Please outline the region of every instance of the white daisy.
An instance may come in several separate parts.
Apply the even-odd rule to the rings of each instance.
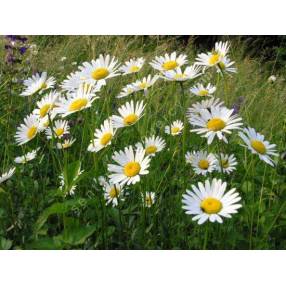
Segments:
[[[117,206],[119,200],[124,200],[124,198],[122,198],[124,190],[123,189],[119,184],[113,184],[109,182],[103,177],[99,177],[98,180],[100,184],[104,189],[104,197],[106,201],[106,204],[110,204],[111,203],[113,207]]]
[[[192,163],[192,159],[193,157],[192,153],[188,151],[185,155],[185,160],[187,164],[191,164]]]
[[[151,75],[147,75],[149,76],[143,78],[142,80],[138,80],[134,83],[132,83],[132,85],[135,91],[139,91],[143,90],[145,95],[147,94],[147,89],[154,85],[155,83],[159,78],[158,74],[157,76],[156,74],[152,79],[152,77]]]
[[[277,79],[275,75],[271,75],[271,77],[270,75],[267,81],[270,83],[274,83]]]
[[[206,180],[204,184],[201,182],[198,183],[198,186],[192,185],[192,191],[186,189],[186,194],[183,195],[182,204],[183,202],[183,208],[188,215],[194,215],[192,219],[194,221],[198,221],[198,224],[202,224],[208,220],[211,222],[223,223],[222,217],[231,218],[231,214],[237,213],[237,210],[243,206],[237,203],[241,200],[241,198],[235,188],[232,189],[226,192],[227,183],[222,181],[221,179],[218,180],[214,178],[212,181]]]
[[[64,120],[56,120],[53,124],[52,128],[50,127],[45,130],[45,132],[48,140],[53,138],[53,136],[56,138],[62,138],[64,135],[69,134],[69,130],[70,128],[68,124],[68,121]]]
[[[213,98],[212,96],[212,98],[194,103],[190,109],[189,107],[186,114],[189,119],[193,116],[196,115],[200,115],[200,111],[203,109],[208,109],[210,112],[212,106],[213,107],[220,107],[225,103],[219,100],[221,99],[217,98]]]
[[[15,137],[16,141],[17,144],[20,145],[27,143],[35,137],[39,131],[39,118],[38,116],[34,114],[31,114],[24,118],[24,124],[21,124],[17,129]]]
[[[227,154],[223,154],[221,153],[220,155],[216,155],[217,159],[216,165],[216,169],[220,172],[226,173],[229,174],[232,172],[236,169],[237,161],[234,155],[233,154],[229,155]]]
[[[120,98],[125,97],[130,95],[136,91],[138,90],[132,85],[134,84],[127,84],[129,85],[125,86],[117,96],[117,98]]]
[[[161,71],[165,71],[172,70],[178,67],[180,67],[188,62],[187,57],[185,54],[182,54],[177,57],[176,52],[174,52],[170,55],[166,53],[165,56],[156,56],[155,59],[149,64],[155,69]]]
[[[216,91],[216,87],[210,84],[210,83],[206,86],[204,86],[204,85],[200,83],[195,86],[193,86],[190,90],[190,92],[198,96],[212,96],[215,91]]]
[[[80,73],[82,78],[86,79],[89,83],[93,83],[96,81],[104,81],[110,78],[120,75],[118,71],[119,66],[117,63],[119,62],[113,56],[111,59],[110,55],[105,56],[101,55],[96,60],[92,60],[90,63],[88,62],[83,63],[83,66],[79,68],[81,71]]]
[[[216,168],[216,164],[217,160],[213,153],[209,153],[209,154],[205,151],[194,151],[191,155],[190,153],[189,161],[193,168],[195,173],[199,175],[206,175],[209,173],[213,172]]]
[[[93,152],[97,152],[109,145],[110,145],[113,138],[115,134],[116,130],[113,126],[112,124],[112,120],[110,119],[106,119],[100,127],[100,128],[95,130],[94,135],[94,139],[92,139],[87,149],[88,151]]]
[[[181,134],[182,131],[184,127],[183,122],[179,120],[177,120],[175,121],[169,126],[170,125],[166,126],[165,127],[165,133],[174,136]]]
[[[134,124],[143,116],[143,113],[145,106],[143,101],[138,102],[134,105],[133,99],[131,102],[127,102],[127,103],[119,107],[118,111],[120,115],[121,116],[113,115],[112,118],[113,126],[116,128],[120,128],[133,125]]]
[[[36,148],[38,149],[32,150],[32,151],[27,153],[22,156],[16,157],[14,160],[15,163],[20,164],[24,164],[32,160],[37,157],[37,152],[38,152],[40,148]]]
[[[145,153],[146,155],[155,156],[155,154],[161,151],[165,148],[166,144],[164,139],[158,136],[156,138],[154,134],[153,136],[147,138],[147,136],[144,141],[145,141],[143,145],[141,142],[140,142],[136,144],[136,147],[139,148],[145,149]]]
[[[173,81],[185,81],[194,79],[201,75],[201,68],[198,66],[193,65],[191,66],[186,67],[184,71],[182,71],[180,67],[176,68],[176,69],[163,72],[162,71],[163,76],[162,77],[168,80]]]
[[[41,74],[37,73],[31,77],[26,80],[24,80],[25,90],[19,95],[24,96],[29,96],[34,94],[38,92],[39,92],[40,95],[43,91],[54,87],[55,83],[55,81],[54,77],[47,77],[47,72],[42,72]]]
[[[96,99],[99,98],[93,93],[92,89],[92,85],[81,85],[78,90],[73,93],[70,93],[68,97],[60,97],[58,102],[57,105],[58,107],[54,109],[57,113],[62,115],[62,117],[65,117],[71,114],[82,110],[91,107],[92,102]]]
[[[210,111],[209,109],[202,109],[199,113],[199,115],[194,115],[188,119],[191,125],[199,127],[191,130],[191,132],[195,132],[198,134],[205,134],[201,136],[208,138],[207,143],[211,144],[216,135],[219,140],[223,140],[227,143],[228,142],[224,134],[231,134],[231,130],[240,129],[240,126],[244,123],[240,122],[242,120],[237,114],[233,115],[233,109],[229,109],[225,107],[211,107]]]
[[[55,111],[54,107],[47,115],[42,118],[39,118],[39,131],[41,132],[45,130],[45,129],[49,127],[49,126],[53,121],[57,114]]]
[[[35,114],[40,117],[40,119],[44,118],[49,112],[53,110],[56,105],[57,99],[59,98],[60,94],[54,91],[51,91],[50,93],[41,98],[41,100],[36,103],[37,107],[33,112]]]
[[[245,128],[243,129],[244,133],[239,131],[239,135],[242,139],[246,145],[242,145],[248,148],[253,154],[257,154],[261,160],[265,161],[268,164],[274,167],[274,164],[275,166],[273,159],[269,156],[278,156],[278,155],[275,144],[270,144],[270,142],[265,140],[263,135],[257,132],[256,132],[254,128],[248,127],[250,128]]]
[[[108,175],[112,184],[119,184],[122,186],[126,184],[128,185],[136,183],[140,181],[140,176],[145,175],[149,173],[148,168],[151,160],[150,156],[145,156],[145,150],[141,148],[137,148],[135,152],[132,146],[128,146],[130,147],[125,147],[124,151],[115,152],[111,158],[118,164],[108,164],[108,171],[112,174]]]
[[[216,66],[218,74],[219,73],[236,73],[238,68],[234,67],[235,62],[230,60],[228,57],[223,57],[217,66]]]
[[[145,194],[145,198],[144,199],[144,194],[142,193],[141,192],[142,201],[145,207],[146,207],[150,208],[155,202],[156,196],[155,198],[155,193],[153,192],[146,192]]]
[[[228,41],[224,42],[220,41],[221,42],[216,42],[215,45],[215,52],[217,52],[221,57],[225,57],[227,54],[229,50],[230,46],[229,42]]]
[[[73,138],[69,138],[71,139],[66,139],[62,142],[58,142],[56,145],[56,148],[59,149],[65,149],[71,147],[71,145],[77,140]]]
[[[12,177],[15,172],[16,168],[14,167],[10,169],[6,172],[4,173],[0,176],[0,184]]]
[[[69,75],[67,77],[61,84],[61,88],[65,91],[69,92],[70,93],[76,92],[76,90],[80,88],[81,85],[86,86],[92,85],[91,92],[94,93],[98,92],[100,91],[102,86],[106,84],[105,83],[104,81],[95,82],[91,82],[87,79],[86,79],[82,76],[81,72],[77,71],[77,72],[72,73]]]
[[[124,75],[129,74],[135,73],[139,72],[143,65],[145,61],[145,59],[141,57],[142,58],[136,58],[130,59],[128,62],[127,60],[123,66],[121,66],[120,70]]]

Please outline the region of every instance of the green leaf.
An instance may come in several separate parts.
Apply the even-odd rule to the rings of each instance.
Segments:
[[[52,238],[46,237],[47,238],[42,238],[34,241],[26,246],[26,249],[32,250],[30,249],[41,250],[58,250],[62,249],[62,244],[60,240],[56,237]]]
[[[54,214],[64,214],[69,211],[74,210],[81,208],[86,205],[86,200],[81,198],[78,199],[68,200],[62,203],[55,203],[46,209],[45,209],[36,222],[34,228],[34,233],[37,234],[41,228],[45,223],[49,217],[50,216]]]
[[[57,238],[67,244],[72,245],[76,245],[83,244],[87,238],[93,234],[97,228],[97,226],[95,225],[92,225],[88,226],[80,226],[70,227],[65,230],[61,235],[57,236]]]
[[[4,238],[1,238],[0,249],[3,250],[8,250],[10,249],[12,245],[12,241]]]

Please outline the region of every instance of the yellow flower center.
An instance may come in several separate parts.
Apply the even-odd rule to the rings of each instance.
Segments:
[[[209,95],[209,94],[208,90],[202,89],[204,90],[201,90],[197,93],[201,96],[205,96]]]
[[[155,145],[152,145],[148,146],[145,150],[145,152],[147,155],[155,153],[157,151],[157,147]]]
[[[146,89],[147,87],[147,83],[145,82],[143,82],[139,84],[139,87],[142,89]]]
[[[43,82],[40,87],[40,91],[42,89],[46,89],[47,87],[47,86],[46,82]]]
[[[147,206],[151,206],[153,203],[153,201],[151,195],[147,195],[145,199],[145,202]]]
[[[223,168],[225,168],[225,169],[229,167],[229,163],[228,160],[222,160],[221,163]]]
[[[209,65],[214,65],[218,63],[220,59],[220,55],[216,53],[215,53],[211,55],[209,59]]]
[[[72,102],[69,107],[69,111],[78,111],[85,107],[87,105],[88,101],[87,99],[83,98],[79,99],[77,99]]]
[[[200,206],[203,211],[208,214],[215,214],[220,212],[222,208],[222,204],[218,199],[209,197],[211,198],[209,198],[204,199],[201,203]]]
[[[219,62],[218,65],[221,69],[222,70],[224,70],[226,66],[225,65],[223,62]]]
[[[57,128],[55,131],[55,133],[59,138],[62,134],[63,136],[64,130],[63,128],[62,128]]]
[[[109,74],[109,73],[108,69],[104,68],[98,68],[94,70],[91,75],[94,80],[100,80],[106,78]]]
[[[119,196],[119,190],[116,189],[116,187],[112,187],[109,192],[110,197],[113,199]]]
[[[186,77],[185,74],[175,74],[174,79],[178,79],[176,80],[180,79],[184,79]]]
[[[179,64],[175,61],[171,61],[173,60],[169,61],[168,61],[162,64],[163,69],[166,70],[171,70],[175,69],[178,65]]]
[[[129,71],[133,73],[138,72],[140,68],[137,66],[131,66],[129,70]]]
[[[254,150],[261,154],[265,154],[266,152],[267,151],[265,146],[264,143],[258,140],[251,140],[251,145]]]
[[[109,133],[106,133],[101,137],[100,142],[101,145],[107,145],[111,140],[113,136],[112,133],[108,132]]]
[[[171,130],[172,135],[173,134],[177,134],[180,130],[180,128],[178,127],[172,127]]]
[[[130,125],[134,123],[138,120],[138,116],[135,114],[129,114],[128,116],[124,117],[124,118],[123,120],[125,125]]]
[[[210,130],[215,131],[219,131],[223,129],[226,125],[224,121],[222,119],[218,118],[214,118],[210,120],[209,120],[207,124],[207,128]]]
[[[209,162],[207,160],[203,159],[199,161],[198,164],[199,167],[204,170],[207,170],[209,166]]]
[[[33,126],[29,128],[27,132],[27,135],[28,139],[32,139],[34,136],[35,138],[35,136],[37,132],[37,127]]]
[[[47,104],[43,105],[40,109],[39,114],[40,112],[40,117],[42,118],[46,116],[46,115],[50,109],[51,108],[51,104]]]
[[[131,177],[135,176],[140,172],[141,168],[140,164],[136,162],[131,162],[127,163],[124,167],[124,173],[127,177]]]

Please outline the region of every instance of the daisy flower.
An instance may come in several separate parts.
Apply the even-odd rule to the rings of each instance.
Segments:
[[[145,197],[144,199],[144,195],[142,192],[141,195],[144,206],[150,208],[155,202],[155,193],[153,192],[147,192],[145,193]]]
[[[90,143],[87,150],[91,152],[97,152],[109,145],[110,145],[113,138],[115,134],[116,130],[113,126],[112,124],[112,120],[110,119],[106,119],[100,127],[100,128],[95,130],[94,134],[94,138]]]
[[[238,68],[234,67],[235,62],[230,60],[228,57],[223,57],[217,66],[217,72],[220,73],[236,73]]]
[[[273,75],[269,76],[270,77],[266,80],[270,83],[274,83],[277,79],[275,75]]]
[[[195,132],[198,134],[205,134],[201,136],[208,138],[207,143],[211,144],[216,135],[220,141],[221,140],[227,143],[228,142],[224,134],[231,134],[231,130],[240,129],[240,126],[244,123],[240,122],[242,120],[237,114],[233,115],[233,110],[225,107],[211,107],[210,111],[209,109],[202,109],[199,113],[199,115],[196,115],[189,118],[189,122],[194,126],[200,127],[191,130],[191,132]]]
[[[78,90],[73,93],[69,94],[68,98],[64,97],[60,97],[57,104],[57,108],[54,109],[57,113],[62,115],[62,117],[65,117],[71,114],[82,110],[90,107],[94,100],[98,98],[93,92],[92,89],[92,85],[81,85]]]
[[[113,115],[112,118],[113,126],[116,128],[120,128],[133,125],[134,124],[143,116],[143,113],[145,106],[143,101],[138,102],[134,105],[133,99],[131,102],[127,102],[127,103],[119,107],[118,111],[120,115],[121,116]]]
[[[113,208],[114,207],[118,205],[119,198],[121,200],[125,200],[122,198],[124,189],[118,184],[113,184],[109,182],[103,177],[99,177],[98,182],[99,180],[100,185],[104,188],[104,197],[106,201],[106,204],[112,204]]]
[[[143,78],[142,80],[138,80],[134,83],[132,83],[133,88],[135,91],[139,91],[143,90],[145,95],[147,94],[147,89],[154,85],[155,83],[159,78],[159,77],[160,76],[156,75],[152,78],[152,76],[151,75],[147,75],[149,76]]]
[[[211,98],[206,100],[205,100],[192,104],[192,107],[188,109],[186,114],[189,119],[193,116],[196,115],[200,115],[200,111],[203,109],[211,110],[211,107],[220,107],[225,103],[219,100],[221,99],[215,98]]]
[[[159,137],[158,135],[156,138],[154,134],[153,136],[146,138],[145,137],[144,144],[140,143],[140,142],[136,144],[136,147],[139,148],[145,149],[145,153],[146,155],[155,156],[155,153],[157,153],[161,151],[165,148],[166,144],[163,138]]]
[[[51,92],[43,97],[42,98],[41,100],[36,103],[37,107],[33,112],[35,114],[40,117],[40,119],[44,118],[49,112],[53,110],[53,109],[56,105],[56,102],[60,94],[54,91],[51,91]]]
[[[139,72],[143,65],[145,61],[145,59],[141,57],[142,58],[135,58],[131,59],[128,61],[126,61],[124,65],[119,69],[124,75],[129,74],[135,73]]]
[[[170,125],[166,126],[165,127],[165,133],[174,136],[181,134],[182,131],[184,127],[183,122],[179,120],[177,120],[175,121],[169,126]]]
[[[56,145],[56,148],[59,149],[65,149],[71,147],[71,145],[77,140],[73,138],[69,138],[71,139],[66,139],[62,142],[58,142]]]
[[[37,134],[39,131],[39,118],[38,116],[34,114],[29,114],[24,120],[24,124],[21,124],[17,129],[15,137],[16,141],[16,142],[18,145],[22,145],[28,142],[34,138]]]
[[[122,186],[126,184],[128,185],[136,183],[140,181],[140,176],[145,175],[149,173],[148,168],[151,160],[150,156],[146,156],[144,149],[140,148],[133,150],[133,146],[128,146],[130,147],[125,147],[124,151],[115,152],[111,158],[118,164],[108,164],[108,170],[111,174],[109,176],[111,184],[119,184]]]
[[[68,124],[68,121],[64,120],[56,120],[53,125],[52,130],[50,127],[46,129],[45,134],[46,132],[47,139],[52,139],[54,135],[55,138],[62,138],[64,135],[69,134],[69,130],[70,128]]]
[[[234,155],[233,154],[229,155],[227,154],[223,154],[221,153],[219,157],[219,155],[215,156],[217,157],[216,168],[219,172],[221,172],[229,174],[235,170],[236,169],[237,161]]]
[[[12,177],[15,172],[16,168],[14,167],[10,169],[6,172],[4,173],[0,176],[0,184]]]
[[[92,60],[90,63],[88,62],[83,63],[83,66],[79,68],[81,71],[80,73],[82,78],[86,80],[90,83],[92,83],[96,81],[104,81],[110,78],[120,75],[118,71],[119,65],[117,64],[118,62],[115,58],[108,55],[104,57],[105,56],[101,55],[96,60]]]
[[[36,158],[37,154],[37,152],[38,152],[40,148],[36,148],[38,149],[33,150],[30,152],[29,152],[22,156],[16,157],[14,160],[15,163],[20,164],[24,164]]]
[[[79,71],[72,73],[69,75],[67,77],[61,84],[61,88],[65,91],[72,93],[79,89],[81,85],[86,86],[92,85],[91,92],[95,93],[96,92],[100,91],[101,87],[106,84],[105,83],[104,81],[95,82],[91,83],[83,77]]]
[[[165,56],[156,56],[155,59],[149,64],[155,69],[161,71],[167,71],[172,70],[178,67],[180,67],[188,62],[187,60],[187,56],[184,54],[182,54],[177,57],[176,52],[174,52],[170,55],[166,53]]]
[[[54,87],[55,83],[55,81],[54,77],[49,77],[48,79],[47,72],[40,73],[42,74],[37,73],[31,77],[26,80],[24,80],[25,90],[19,95],[24,96],[29,96],[34,94],[38,92],[39,92],[40,95],[43,91]]]
[[[196,95],[199,96],[212,96],[215,91],[216,91],[216,87],[210,84],[210,83],[206,86],[200,83],[195,86],[193,86],[190,90],[191,93]]]
[[[49,127],[49,126],[53,121],[57,114],[54,109],[54,107],[47,115],[42,118],[39,117],[39,131],[41,132],[45,130],[45,129]]]
[[[260,134],[261,133],[256,132],[254,128],[248,127],[250,128],[245,128],[243,129],[244,133],[239,131],[239,135],[246,145],[242,145],[248,148],[253,154],[257,154],[261,160],[265,161],[268,164],[274,167],[274,164],[275,166],[273,159],[269,156],[278,156],[278,155],[275,144],[270,144],[268,140],[267,142],[264,138],[264,135]]]
[[[186,194],[183,195],[182,204],[183,202],[183,208],[188,215],[194,215],[192,219],[194,221],[198,221],[198,224],[202,224],[208,220],[211,222],[215,222],[222,223],[223,221],[222,217],[231,218],[231,214],[237,213],[237,210],[243,206],[237,203],[241,200],[241,198],[235,188],[232,189],[226,192],[227,183],[222,181],[221,179],[218,180],[214,178],[212,181],[206,180],[204,184],[201,182],[198,183],[198,186],[192,185],[192,191],[186,189]]]
[[[217,160],[215,156],[211,153],[209,154],[205,151],[194,151],[189,157],[190,164],[191,164],[196,174],[200,175],[200,174],[205,176],[206,175],[209,173],[213,172],[216,168],[216,164]]]
[[[120,98],[125,97],[130,95],[136,91],[135,86],[134,88],[133,84],[129,84],[123,88],[119,94],[118,96],[117,94],[117,98]]]
[[[193,65],[193,66],[187,66],[183,72],[180,67],[177,68],[173,70],[166,71],[162,73],[164,78],[170,81],[185,81],[194,79],[202,74],[200,73],[201,69],[199,66],[198,66]]]
[[[187,164],[191,164],[192,162],[192,158],[193,156],[191,152],[190,154],[189,150],[185,155],[185,160]]]
[[[220,41],[221,42],[216,42],[215,45],[215,52],[217,52],[221,57],[225,57],[227,54],[229,50],[230,46],[229,42],[228,41],[224,42]]]

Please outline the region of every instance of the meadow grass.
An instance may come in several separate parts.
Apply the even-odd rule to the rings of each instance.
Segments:
[[[2,99],[0,114],[1,172],[7,170],[13,163],[14,158],[40,146],[40,153],[35,160],[17,167],[16,174],[0,187],[0,232],[2,248],[23,249],[285,249],[285,197],[286,186],[285,163],[281,158],[273,169],[240,145],[242,142],[235,131],[229,138],[229,144],[206,144],[206,140],[189,131],[190,127],[185,118],[186,109],[199,99],[190,96],[189,89],[196,82],[211,82],[218,87],[215,96],[222,99],[229,108],[243,99],[239,112],[245,126],[252,126],[271,142],[277,144],[278,152],[282,153],[286,146],[285,133],[286,129],[285,114],[285,75],[281,74],[273,85],[266,80],[273,71],[264,68],[264,64],[255,59],[242,56],[244,47],[240,42],[232,40],[231,57],[236,62],[237,74],[220,78],[214,73],[208,73],[205,77],[182,84],[160,80],[150,89],[146,97],[139,92],[126,98],[115,98],[125,85],[154,72],[148,63],[156,56],[175,51],[187,54],[189,61],[193,63],[198,52],[191,39],[186,43],[174,37],[112,36],[66,36],[56,37],[39,36],[29,37],[29,41],[38,44],[39,51],[28,64],[22,67],[22,72],[15,74],[8,72],[5,62],[1,61],[0,95]],[[68,74],[76,69],[72,62],[82,63],[98,57],[100,53],[116,56],[121,63],[133,57],[146,57],[146,63],[138,75],[121,76],[109,80],[99,93],[100,98],[90,108],[67,117],[71,124],[71,134],[77,140],[68,150],[55,150],[53,140],[48,141],[43,134],[22,147],[16,146],[14,137],[17,127],[26,115],[32,112],[39,95],[27,98],[18,96],[23,88],[22,84],[13,82],[13,77],[26,78],[36,71],[46,71],[60,83]],[[242,208],[230,219],[225,219],[223,224],[207,223],[198,226],[182,209],[182,194],[193,184],[206,180],[203,176],[195,174],[190,166],[185,163],[185,151],[204,150],[218,153],[220,148],[227,153],[234,153],[238,161],[237,169],[229,175],[214,173],[207,176],[221,178],[227,182],[229,187],[235,187],[242,197]],[[108,173],[107,168],[113,153],[136,143],[153,134],[162,136],[166,141],[166,148],[152,159],[148,175],[142,176],[140,182],[129,188],[129,195],[116,208],[106,205],[101,187],[92,180]],[[131,99],[144,99],[147,103],[144,116],[133,126],[119,130],[112,145],[95,154],[86,151],[95,130],[107,117],[117,113],[117,108]],[[70,180],[80,165],[85,170],[79,181],[74,195],[63,196],[59,189],[59,176],[63,171]],[[165,126],[178,119],[185,121],[186,132],[180,136],[169,136],[164,133]],[[151,208],[143,207],[140,193],[155,192],[157,199]],[[67,61],[61,62],[61,57],[67,57]],[[4,48],[1,52],[4,59]]]

